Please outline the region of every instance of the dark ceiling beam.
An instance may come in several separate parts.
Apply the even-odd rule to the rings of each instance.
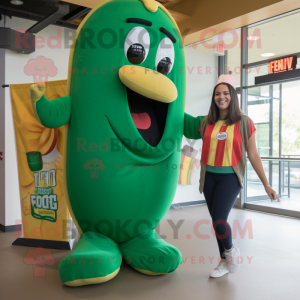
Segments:
[[[28,29],[27,31],[31,33],[37,33],[48,26],[53,24],[56,20],[57,21],[66,15],[69,14],[70,10],[69,8],[69,4],[65,3],[59,3],[58,8],[48,16],[38,22]]]
[[[62,20],[67,21],[71,21],[76,19],[85,15],[91,11],[91,8],[88,8],[80,6],[62,18]]]
[[[0,5],[0,14],[7,16],[11,18],[13,16],[30,20],[39,21],[42,19],[40,18],[45,18],[46,16],[41,14],[29,11],[7,7]],[[53,25],[61,26],[67,28],[73,29],[77,29],[79,25],[75,25],[61,19],[54,24]]]

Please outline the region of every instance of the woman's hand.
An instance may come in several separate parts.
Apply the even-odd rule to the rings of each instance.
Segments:
[[[279,198],[276,192],[274,192],[276,191],[272,189],[271,186],[267,185],[269,186],[265,186],[265,190],[269,197],[270,197],[271,201],[275,200],[279,200],[277,201],[280,202]]]

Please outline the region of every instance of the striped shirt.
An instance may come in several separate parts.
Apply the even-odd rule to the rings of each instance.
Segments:
[[[203,142],[201,160],[205,166],[220,167],[232,167],[237,165],[241,161],[242,155],[241,150],[241,146],[242,140],[240,130],[240,123],[238,122],[232,125],[225,125],[226,120],[220,120],[213,124],[208,124],[203,137]],[[248,139],[253,133],[256,129],[253,124],[252,120],[248,117],[250,127],[249,125],[250,130]],[[202,128],[200,127],[200,133]],[[207,169],[209,172],[209,167]]]

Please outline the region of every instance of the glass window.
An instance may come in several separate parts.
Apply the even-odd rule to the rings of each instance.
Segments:
[[[255,85],[255,77],[260,76],[266,75],[269,74],[269,66],[267,65],[262,65],[264,66],[259,66],[247,69],[246,71],[248,75],[248,79],[246,85],[249,86]]]
[[[300,150],[300,87],[300,81],[294,81],[282,84],[282,137],[282,155],[285,157],[295,157],[299,158]]]
[[[225,69],[225,73],[228,74],[230,70],[231,71],[233,76],[235,76],[236,82],[236,87],[240,87],[241,60],[241,49],[240,45],[241,43],[240,41],[241,31],[242,30],[238,29],[233,32],[236,32],[232,34],[231,33],[232,37],[224,41],[226,43],[227,47],[227,61],[225,62],[226,66]]]
[[[248,28],[248,36],[258,37],[260,39],[248,41],[248,63],[251,63],[264,60],[271,58],[274,58],[299,52],[300,46],[300,40],[297,36],[297,28],[300,28],[300,12],[298,12],[261,24]],[[273,53],[276,55],[269,57],[260,56],[266,53]],[[299,67],[299,59],[298,62],[298,69]]]
[[[261,157],[267,157],[300,158],[300,104],[300,81],[293,81],[280,84],[276,84],[268,86],[249,88],[247,97],[248,115],[253,121],[256,128],[256,137],[257,149]],[[300,161],[291,162],[272,160],[267,161],[263,159],[263,167],[269,182],[274,189],[283,197],[287,196],[291,200],[295,202],[294,210],[297,205],[299,196],[300,170]],[[268,200],[268,196],[264,193],[264,188],[253,168],[249,161],[247,164],[247,202]],[[284,202],[282,207],[286,207],[287,202]],[[281,121],[280,118],[280,109],[281,111]]]

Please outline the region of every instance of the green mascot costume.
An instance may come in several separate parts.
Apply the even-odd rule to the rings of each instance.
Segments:
[[[194,118],[184,114],[186,77],[185,70],[185,54],[179,29],[170,14],[160,3],[153,0],[108,0],[92,10],[80,25],[75,36],[70,54],[67,96],[50,101],[44,95],[46,86],[42,83],[31,86],[31,100],[36,117],[45,127],[56,128],[65,125],[64,156],[64,187],[69,210],[81,236],[74,250],[59,263],[59,271],[62,282],[69,286],[77,286],[100,283],[110,280],[118,273],[123,259],[133,268],[144,274],[153,275],[172,273],[182,262],[181,254],[178,249],[161,239],[155,229],[170,207],[175,194],[180,170],[181,140],[185,128],[185,136],[192,138],[200,138],[199,132],[200,118]]]

